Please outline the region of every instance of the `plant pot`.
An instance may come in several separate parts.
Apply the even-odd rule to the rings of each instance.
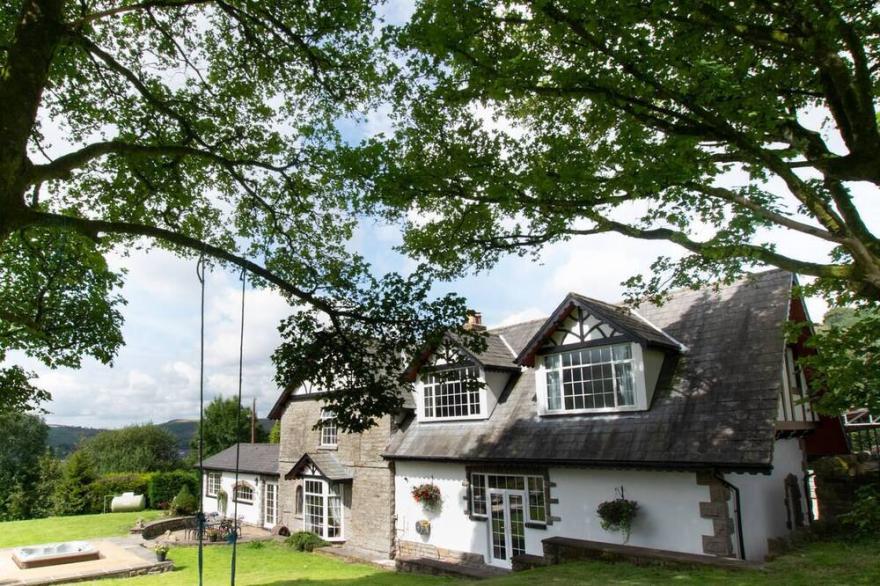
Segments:
[[[158,551],[157,553],[156,551],[156,557],[158,562],[162,562],[166,561],[167,556],[167,552],[162,551]]]

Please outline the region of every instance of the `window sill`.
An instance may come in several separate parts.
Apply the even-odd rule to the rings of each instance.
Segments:
[[[539,522],[528,521],[523,524],[526,528],[542,530],[547,530],[547,524]]]
[[[627,413],[645,411],[648,409],[637,406],[629,406],[627,407],[606,408],[594,409],[551,410],[543,410],[539,411],[539,416],[544,417],[552,417],[574,415],[605,415],[623,413]]]
[[[437,423],[450,422],[473,421],[483,421],[488,419],[488,416],[480,415],[474,415],[470,416],[448,417],[439,418],[430,417],[420,417],[418,421],[421,423]]]
[[[338,445],[319,445],[317,450],[330,451],[338,451]]]

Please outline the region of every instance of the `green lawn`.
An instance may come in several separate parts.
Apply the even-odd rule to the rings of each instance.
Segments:
[[[487,586],[525,586],[537,583],[558,586],[581,584],[651,585],[672,582],[688,584],[759,585],[880,584],[880,540],[849,544],[834,542],[816,543],[795,551],[768,564],[762,570],[732,571],[705,569],[676,570],[658,567],[637,567],[623,563],[616,564],[600,562],[571,564],[536,570],[480,582]],[[387,572],[372,566],[346,563],[315,554],[298,553],[281,544],[272,542],[263,544],[244,544],[239,547],[237,581],[240,586],[332,586],[346,584],[361,586],[387,585],[394,586],[474,583],[449,579]],[[0,547],[52,541],[89,538],[124,534],[139,516],[150,518],[157,516],[157,512],[146,512],[58,518],[19,522],[0,523]],[[169,555],[177,567],[173,573],[129,579],[93,582],[96,586],[159,586],[197,583],[197,550],[193,548],[174,548]],[[231,549],[227,546],[205,547],[205,585],[229,583]]]
[[[160,516],[162,511],[146,511],[131,513],[117,513],[48,518],[24,521],[0,522],[0,548],[5,548],[24,545],[112,536],[125,535],[138,519],[152,520]]]

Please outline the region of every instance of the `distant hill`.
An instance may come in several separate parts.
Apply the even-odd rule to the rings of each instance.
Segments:
[[[57,456],[64,458],[75,450],[80,442],[96,435],[106,429],[73,426],[55,425],[49,424],[49,430],[48,443]],[[198,428],[198,420],[174,419],[157,425],[164,428],[177,438],[177,445],[182,456],[188,452],[191,439],[196,433]],[[268,432],[272,427],[275,421],[268,419],[259,419],[259,425]]]

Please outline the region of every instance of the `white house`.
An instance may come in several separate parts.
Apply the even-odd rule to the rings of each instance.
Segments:
[[[549,544],[563,542],[587,549],[595,542],[621,544],[623,533],[603,529],[597,510],[602,503],[622,497],[639,504],[627,544],[682,554],[762,560],[773,542],[810,521],[805,476],[807,453],[833,453],[843,432],[837,420],[817,417],[811,409],[805,377],[796,360],[810,349],[787,340],[783,325],[806,317],[802,301],[794,295],[792,274],[774,269],[713,290],[674,292],[663,306],[647,305],[631,309],[571,293],[549,317],[486,331],[486,349],[475,353],[451,337],[407,370],[413,380],[400,409],[363,434],[338,433],[324,394],[300,383],[284,390],[269,416],[281,421],[281,447],[242,445],[240,511],[247,522],[268,527],[280,521],[292,531],[308,529],[334,542],[403,560],[424,559],[510,568],[516,556],[544,554]],[[208,459],[205,492],[213,510],[220,487],[232,494],[233,449]],[[413,488],[425,486],[440,493],[440,507],[427,508],[414,499]],[[477,314],[470,327],[484,331]]]
[[[622,543],[623,534],[602,529],[596,507],[621,495],[639,505],[628,544],[667,551],[760,560],[768,553],[769,542],[808,522],[805,480],[806,459],[803,438],[818,422],[805,398],[806,382],[794,359],[804,348],[786,343],[783,327],[792,311],[792,274],[770,270],[717,291],[679,291],[662,306],[646,305],[633,310],[570,293],[548,318],[488,331],[488,349],[479,355],[460,348],[451,339],[420,367],[414,390],[415,410],[411,424],[393,439],[384,456],[394,463],[397,546],[401,556],[483,561],[508,568],[514,555],[542,555],[544,541],[555,536],[594,542]],[[426,484],[438,486],[443,504],[439,510],[428,510],[413,499],[412,488]]]
[[[238,479],[236,484],[236,445],[232,446],[204,460],[203,465],[205,472],[203,479],[204,510],[205,514],[218,513],[232,518],[236,514],[245,524],[272,529],[279,520],[279,503],[278,444],[240,443]]]

